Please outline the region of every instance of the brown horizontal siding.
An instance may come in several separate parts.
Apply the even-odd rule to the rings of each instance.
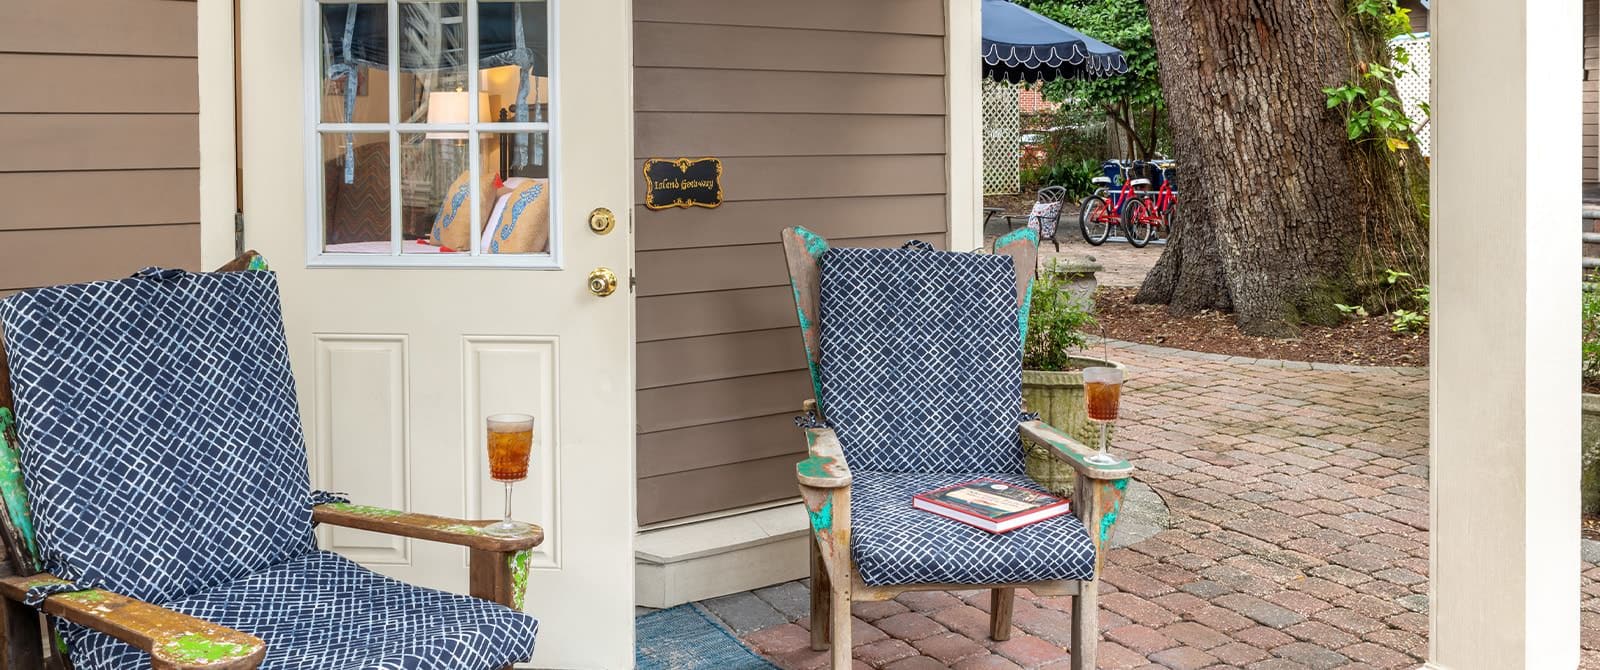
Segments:
[[[804,450],[790,419],[812,393],[779,238],[781,229],[801,224],[843,245],[892,246],[915,237],[944,247],[947,237],[947,147],[943,0],[823,0],[795,3],[730,0],[635,0],[635,233],[639,521],[646,524],[794,497],[793,465]],[[644,158],[707,157],[722,159],[722,206],[654,211],[644,208],[644,180],[639,176]]]
[[[826,30],[743,27],[739,28],[717,25],[657,23],[639,27],[634,56],[636,65],[652,67],[758,70],[777,72],[792,71],[940,75],[944,74],[943,40],[940,36],[870,33]]]
[[[944,113],[944,79],[940,76],[704,69],[643,67],[636,65],[634,88],[636,111],[753,112],[781,113],[919,114],[936,115]]]
[[[785,285],[789,282],[781,243],[773,242],[768,244],[669,250],[635,253],[639,297]],[[900,245],[910,239],[922,240],[940,248],[945,247],[946,235],[942,232],[935,235],[848,239],[849,246],[891,247]]]
[[[731,501],[739,501],[739,507],[798,497],[793,465],[803,457],[797,452],[766,459],[742,462],[639,479],[638,493],[641,501],[651,501],[648,514],[641,508],[640,523],[679,518],[732,508]]]
[[[743,26],[840,30],[897,34],[945,35],[944,6],[940,0],[810,0],[806,2],[731,0],[637,0],[634,4],[635,33],[648,31],[647,22],[670,22],[695,23],[730,27]]]
[[[0,2],[0,74],[12,94],[0,96],[0,201],[7,205],[0,222],[0,297],[27,288],[126,276],[141,267],[155,265],[196,269],[199,255],[197,20],[195,3],[166,0],[76,0],[72,2]]]
[[[939,116],[757,113],[720,113],[647,112],[635,114],[639,156],[678,156],[696,151],[723,158],[745,156],[772,156],[942,154],[946,145],[944,118]]]
[[[5,80],[10,93],[0,97],[0,113],[24,112],[47,113],[102,113],[110,109],[125,113],[181,113],[194,114],[198,112],[197,65],[195,58],[158,58],[119,56],[0,53],[0,77]]]
[[[797,317],[788,285],[756,288],[695,293],[672,294],[637,298],[636,305],[637,340],[642,343],[657,340],[797,326]]]
[[[197,53],[197,17],[194,3],[157,0],[74,0],[61,2],[40,0],[14,0],[0,3],[0,50],[22,53],[102,54],[196,57]]]
[[[0,173],[0,202],[6,203],[6,215],[0,218],[0,230],[10,230],[152,225],[199,222],[198,197],[179,197],[185,194],[198,193],[198,171],[193,169],[153,170],[70,172],[20,172]]]
[[[91,114],[0,114],[0,162],[0,172],[151,169],[156,168],[199,168],[198,114],[151,115]],[[198,192],[183,196],[198,198]]]
[[[7,259],[0,266],[0,287],[13,288],[45,286],[127,276],[142,267],[153,266],[192,268],[197,263],[199,223],[173,225],[52,230],[16,230],[0,231],[0,249],[6,250]],[[10,258],[13,252],[18,252],[16,258]]]
[[[803,443],[795,440],[793,417],[799,410],[795,409],[771,415],[643,434],[638,437],[639,454],[637,470],[640,479],[794,454],[804,452]]]
[[[639,251],[769,243],[777,239],[784,228],[800,225],[831,239],[839,239],[889,235],[906,236],[944,232],[945,195],[937,194],[818,198],[729,202],[716,209],[694,208],[672,213],[670,218],[653,216],[642,206],[636,207],[636,216],[653,224],[636,227],[635,248]]]

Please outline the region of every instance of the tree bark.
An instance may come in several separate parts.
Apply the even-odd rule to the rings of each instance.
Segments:
[[[1357,26],[1347,13],[1346,0],[1148,0],[1176,154],[1182,164],[1177,177],[1184,231],[1173,238],[1139,293],[1139,302],[1167,303],[1175,313],[1231,306],[1241,330],[1252,335],[1295,336],[1301,323],[1334,323],[1341,317],[1334,303],[1369,304],[1382,292],[1376,279],[1388,267],[1426,277],[1426,217],[1412,196],[1427,197],[1425,164],[1415,150],[1392,153],[1376,144],[1348,140],[1341,111],[1328,109],[1322,89],[1352,81],[1365,62],[1388,62],[1386,41]]]

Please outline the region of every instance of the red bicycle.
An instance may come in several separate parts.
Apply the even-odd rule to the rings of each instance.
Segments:
[[[1110,236],[1111,228],[1121,225],[1122,220],[1119,213],[1138,197],[1138,187],[1143,186],[1148,187],[1150,180],[1141,178],[1127,179],[1129,168],[1124,162],[1112,160],[1101,165],[1105,175],[1091,179],[1097,188],[1094,194],[1083,201],[1080,210],[1080,229],[1086,242],[1094,246],[1102,245]],[[1120,182],[1120,187],[1113,191],[1116,182]]]
[[[1121,211],[1120,222],[1129,243],[1136,248],[1144,248],[1156,235],[1158,230],[1165,229],[1164,237],[1170,235],[1171,217],[1177,201],[1177,192],[1171,187],[1176,171],[1176,163],[1172,161],[1154,161],[1147,164],[1156,169],[1160,185],[1154,192],[1142,191],[1133,199],[1125,203]]]

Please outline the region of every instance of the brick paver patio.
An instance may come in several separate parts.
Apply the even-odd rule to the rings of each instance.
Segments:
[[[1426,656],[1428,564],[1427,377],[1419,370],[1349,370],[1221,360],[1216,356],[1122,344],[1112,355],[1131,367],[1123,430],[1116,447],[1139,467],[1138,478],[1157,490],[1170,507],[1172,526],[1149,539],[1108,552],[1103,576],[1100,668],[1246,668],[1251,670],[1417,667]],[[1070,599],[1018,594],[1012,639],[998,644],[987,639],[986,591],[912,593],[889,602],[854,605],[857,668],[1065,668],[1070,654]],[[707,603],[752,647],[783,668],[824,668],[827,654],[809,651],[804,586],[796,582]],[[1600,567],[1585,563],[1583,611],[1584,668],[1600,668]]]

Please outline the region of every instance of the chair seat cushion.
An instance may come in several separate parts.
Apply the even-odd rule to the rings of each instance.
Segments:
[[[164,607],[255,635],[267,643],[267,655],[261,670],[431,669],[488,670],[529,659],[533,651],[538,623],[533,617],[487,601],[412,586],[372,572],[332,552],[313,551],[235,582],[167,603]],[[61,625],[76,668],[148,670],[148,655],[107,635],[71,624]]]
[[[988,478],[1039,490],[1043,489],[1023,474],[914,474],[853,471],[851,491],[852,550],[859,575],[867,585],[893,585],[927,583],[986,585],[1062,579],[1089,580],[1095,576],[1095,548],[1081,520],[1069,513],[998,535],[912,507],[913,495],[980,478]]]

